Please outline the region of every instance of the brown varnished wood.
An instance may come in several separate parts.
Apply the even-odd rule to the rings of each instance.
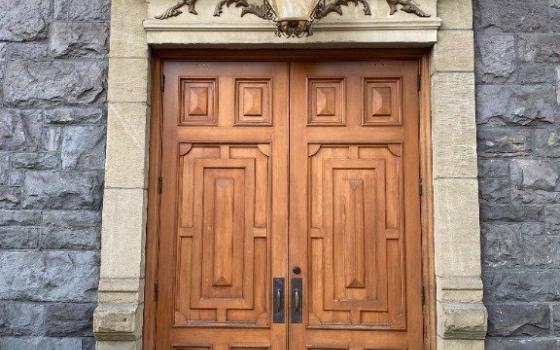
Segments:
[[[423,327],[432,330],[433,309],[428,304],[423,312],[421,294],[423,277],[431,294],[430,258],[421,255],[431,251],[430,216],[424,212],[432,203],[423,196],[421,222],[418,178],[429,173],[429,163],[424,156],[429,150],[429,123],[425,120],[419,130],[418,74],[424,50],[363,50],[355,50],[355,62],[341,61],[345,52],[332,50],[291,51],[249,50],[242,53],[228,50],[181,51],[171,50],[155,52],[154,83],[162,71],[166,75],[164,94],[154,93],[152,106],[145,332],[145,346],[149,349],[406,349],[423,349]],[[271,322],[271,277],[297,277],[290,272],[295,265],[301,266],[304,285],[304,322],[300,324],[275,324]],[[163,193],[157,196],[157,182],[160,172],[164,180]],[[159,283],[159,298],[156,304],[153,283]],[[425,349],[434,341],[427,335]],[[422,93],[429,91],[424,80]],[[423,104],[422,115],[430,109]],[[422,238],[419,229],[428,230]],[[289,288],[285,299],[288,308]]]
[[[420,227],[419,156],[418,63],[409,61],[385,60],[374,62],[327,62],[295,63],[291,65],[290,95],[291,99],[290,120],[290,266],[301,266],[304,286],[304,323],[290,324],[289,335],[290,349],[318,348],[335,348],[355,350],[376,349],[399,349],[419,350],[423,348],[422,269],[422,247]],[[321,109],[329,112],[320,115]],[[322,118],[330,117],[332,122]]]
[[[227,63],[166,61],[162,70],[166,77],[163,98],[163,132],[162,175],[164,184],[161,196],[158,272],[159,294],[156,317],[156,349],[204,349],[225,350],[231,348],[264,348],[287,349],[287,325],[272,323],[271,313],[272,277],[287,277],[288,141],[288,63],[233,62]]]

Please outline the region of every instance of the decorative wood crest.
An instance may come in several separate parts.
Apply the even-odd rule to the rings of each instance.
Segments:
[[[241,18],[247,14],[251,14],[265,20],[274,21],[276,28],[276,33],[279,37],[283,36],[290,37],[300,37],[312,35],[312,26],[314,22],[323,18],[332,13],[343,15],[342,7],[351,5],[362,6],[364,15],[368,16],[372,15],[371,9],[367,0],[319,0],[310,17],[306,20],[284,20],[279,18],[274,8],[268,0],[260,0],[261,4],[249,2],[249,0],[220,0],[217,5],[214,12],[214,16],[219,17],[223,12],[224,7],[234,6],[242,9],[241,14]],[[390,8],[390,15],[395,14],[398,10],[405,12],[414,14],[420,17],[430,17],[430,15],[423,11],[414,0],[386,0]],[[181,0],[155,18],[162,20],[182,14],[181,8],[186,5],[190,13],[196,15],[198,14],[195,8],[197,0]]]

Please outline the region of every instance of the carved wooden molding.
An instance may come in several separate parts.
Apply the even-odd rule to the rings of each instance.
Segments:
[[[276,33],[279,37],[283,36],[290,37],[300,37],[313,35],[312,26],[314,22],[326,17],[333,12],[343,16],[342,7],[352,4],[362,7],[364,15],[368,16],[372,15],[371,9],[367,0],[319,0],[310,17],[306,20],[284,20],[279,18],[273,7],[268,0],[260,0],[260,3],[253,3],[248,0],[220,0],[217,5],[214,12],[214,16],[220,17],[223,12],[224,7],[234,6],[242,9],[240,16],[243,17],[247,14],[252,14],[262,19],[274,22],[276,29]],[[413,0],[386,0],[390,8],[390,15],[395,14],[398,10],[413,14],[419,17],[430,17],[431,15],[423,11],[417,3]],[[198,14],[195,7],[197,0],[182,0],[169,8],[160,15],[154,18],[164,20],[182,14],[181,8],[187,6],[190,13],[196,15]]]

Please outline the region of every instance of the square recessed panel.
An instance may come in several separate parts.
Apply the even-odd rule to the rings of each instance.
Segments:
[[[179,124],[192,125],[215,125],[217,122],[217,86],[215,78],[206,79],[206,78],[199,79],[180,79],[180,109]]]
[[[401,106],[402,96],[400,79],[378,79],[368,78],[364,80],[364,107],[363,126],[390,125],[402,125],[402,110]]]
[[[340,78],[310,78],[308,81],[308,125],[327,126],[344,126],[346,122],[345,115],[346,105],[345,107],[346,100],[344,79]]]
[[[236,108],[235,125],[250,126],[267,126],[272,125],[272,95],[270,79],[236,79]]]

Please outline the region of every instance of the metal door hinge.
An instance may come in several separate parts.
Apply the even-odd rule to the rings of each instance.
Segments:
[[[423,196],[423,178],[420,178],[419,181],[419,195],[422,196]]]
[[[159,177],[158,180],[158,193],[160,194],[162,193],[163,181],[162,177]]]

